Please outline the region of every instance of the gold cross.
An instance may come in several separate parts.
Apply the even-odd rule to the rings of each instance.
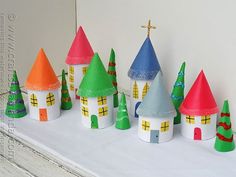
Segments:
[[[150,30],[152,29],[156,29],[156,27],[151,25],[151,19],[150,21],[149,19],[148,24],[147,26],[144,25],[140,27],[145,28],[147,28],[147,35],[149,38],[150,34]]]

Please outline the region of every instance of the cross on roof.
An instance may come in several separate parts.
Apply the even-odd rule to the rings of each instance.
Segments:
[[[148,25],[144,26],[146,25],[140,26],[143,28],[147,28],[147,35],[149,38],[150,34],[150,30],[152,29],[156,29],[156,27],[151,25],[151,20],[149,20],[148,23]]]

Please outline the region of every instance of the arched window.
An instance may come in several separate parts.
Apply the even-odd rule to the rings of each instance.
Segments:
[[[46,100],[47,106],[51,106],[55,104],[55,97],[53,93],[48,93],[47,98],[46,96]]]
[[[31,94],[30,97],[30,102],[33,107],[38,107],[38,102],[37,98],[35,94]]]
[[[146,83],[143,89],[142,94],[142,99],[145,97],[149,89],[149,87],[148,83]]]
[[[138,91],[138,86],[135,80],[133,87],[133,98],[139,99],[137,98],[139,98]]]

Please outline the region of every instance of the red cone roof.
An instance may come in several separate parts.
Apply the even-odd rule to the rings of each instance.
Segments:
[[[83,64],[89,64],[94,54],[93,50],[84,32],[82,27],[80,26],[76,35],[74,39],[68,54],[66,59],[66,63],[70,65]]]
[[[180,107],[180,111],[182,114],[189,115],[197,115],[195,116],[209,115],[214,114],[219,112],[218,108],[214,98],[207,80],[203,71],[201,71],[190,90],[186,97],[182,103]]]

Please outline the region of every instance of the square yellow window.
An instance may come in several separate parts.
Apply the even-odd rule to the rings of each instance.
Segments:
[[[103,105],[107,104],[107,97],[106,96],[102,96],[97,98],[98,105]]]
[[[48,93],[47,98],[46,96],[46,100],[47,106],[51,106],[55,104],[55,97],[53,93]]]
[[[30,102],[33,107],[38,107],[38,102],[37,98],[35,94],[31,94],[30,97]]]
[[[70,90],[73,91],[74,91],[74,84],[70,84]]]
[[[89,116],[89,112],[88,107],[86,107],[82,106],[81,111],[83,116],[88,117]]]
[[[100,117],[107,116],[108,114],[108,107],[106,106],[107,107],[102,107],[98,109],[99,118]]]
[[[204,115],[206,116],[201,116],[201,124],[210,124],[211,120],[211,119],[210,115]]]
[[[190,124],[195,124],[195,117],[193,116],[188,115],[187,117],[186,115],[186,122]]]
[[[88,98],[86,97],[82,97],[81,96],[80,101],[83,105],[88,105]]]
[[[142,120],[142,129],[145,131],[150,131],[150,122],[145,120]]]
[[[87,67],[82,67],[82,71],[83,75],[85,75],[87,71]]]
[[[138,86],[135,80],[133,87],[133,98],[138,99],[139,97],[138,88]]]
[[[70,74],[74,74],[74,67],[73,66],[69,66],[69,72]]]
[[[169,125],[170,127],[169,122],[170,121],[165,121],[167,122],[162,122],[161,125],[161,132],[165,132],[169,130]]]
[[[70,82],[74,82],[74,75],[69,75],[69,80]]]

